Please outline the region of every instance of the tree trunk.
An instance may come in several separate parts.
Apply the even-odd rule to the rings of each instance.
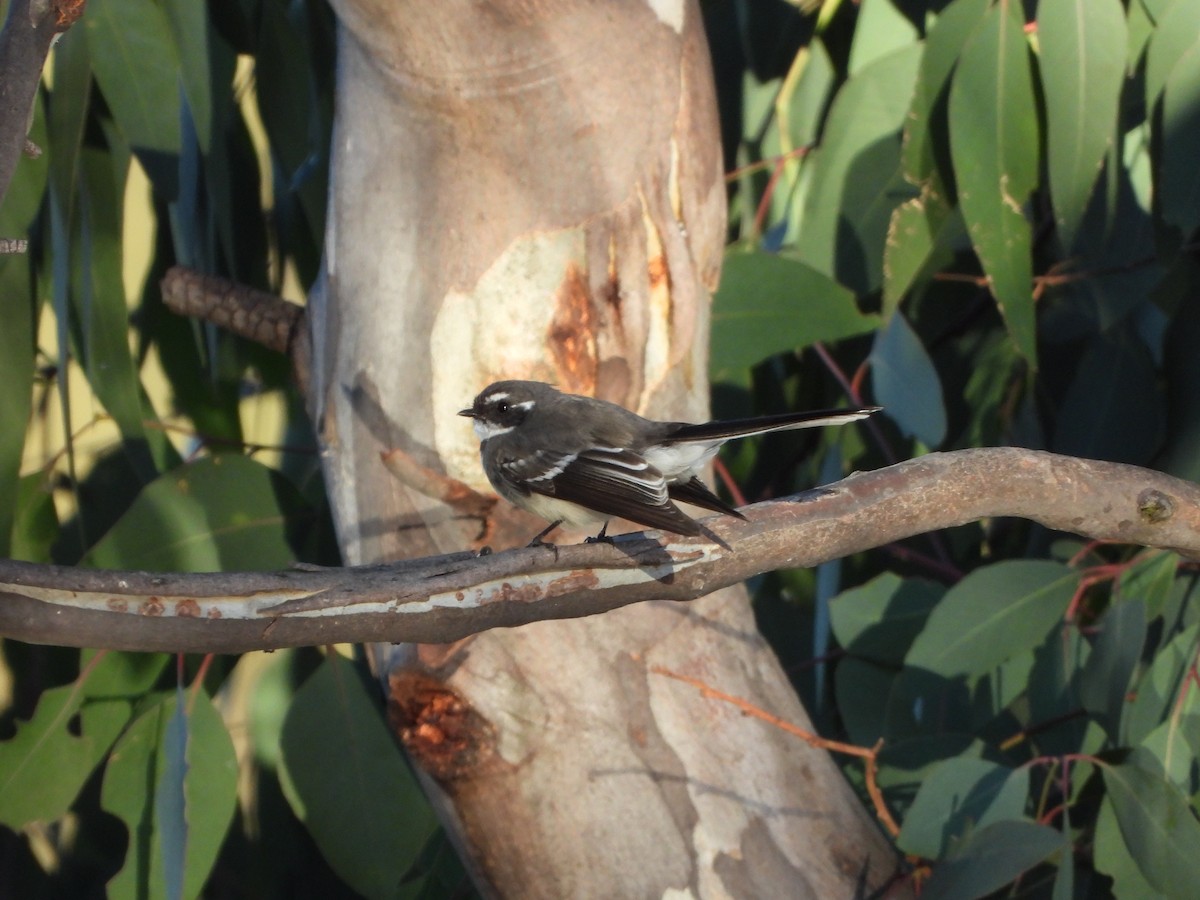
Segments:
[[[487,489],[471,428],[454,414],[489,381],[527,377],[604,397],[655,416],[698,419],[706,414],[708,301],[720,267],[726,202],[708,55],[697,6],[682,0],[514,0],[472,5],[338,1],[341,32],[333,177],[324,280],[312,293],[313,400],[344,556],[356,563],[528,540],[541,523],[500,510],[485,522],[440,503],[419,477],[403,484],[383,468],[379,454],[397,449],[418,467]],[[654,665],[695,677],[803,726],[808,721],[774,655],[758,635],[744,590],[724,590],[691,604],[644,604],[597,617],[494,631],[452,646],[425,646],[392,659],[393,715],[483,893],[517,897],[640,897],[686,890],[697,896],[849,896],[883,885],[896,868],[893,853],[827,756],[651,670]],[[404,727],[445,706],[448,696],[457,701],[435,730]]]

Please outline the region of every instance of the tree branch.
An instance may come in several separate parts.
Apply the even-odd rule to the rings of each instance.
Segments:
[[[540,620],[586,616],[645,600],[689,600],[768,570],[811,566],[918,534],[994,516],[1016,516],[1087,537],[1164,548],[1200,559],[1200,486],[1147,469],[1014,448],[991,448],[932,454],[872,472],[857,473],[832,486],[746,508],[747,522],[721,516],[705,519],[711,535],[688,538],[625,534],[611,543],[526,548],[477,557],[467,552],[376,566],[263,573],[161,574],[104,571],[0,561],[0,634],[31,642],[120,649],[227,653],[324,643],[374,641],[446,643],[480,631]]]
[[[64,31],[83,14],[84,0],[12,0],[0,35],[0,201],[5,196],[19,160],[27,145],[26,135],[28,130],[32,106],[47,55],[55,35]]]

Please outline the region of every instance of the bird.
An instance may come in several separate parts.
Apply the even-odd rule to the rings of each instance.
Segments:
[[[776,431],[844,424],[860,420],[882,409],[877,406],[821,410],[692,424],[648,419],[609,401],[562,392],[547,383],[506,379],[488,385],[460,415],[471,418],[480,446],[482,468],[500,497],[552,523],[530,542],[535,545],[558,525],[589,526],[604,522],[595,540],[605,540],[609,518],[620,517],[644,526],[687,536],[701,534],[701,526],[675,504],[682,502],[743,519],[745,515],[716,496],[701,480],[698,474],[728,440]]]

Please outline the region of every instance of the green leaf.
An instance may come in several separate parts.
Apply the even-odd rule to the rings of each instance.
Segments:
[[[988,8],[989,0],[955,0],[944,9],[930,30],[926,40],[913,100],[905,126],[902,156],[903,169],[907,178],[914,184],[926,185],[938,174],[946,184],[953,184],[953,173],[950,166],[947,108],[950,80],[966,43],[979,24]]]
[[[14,737],[0,744],[0,822],[16,831],[33,821],[50,822],[65,814],[90,775],[129,719],[131,705],[128,701],[88,699],[80,682],[44,691],[29,722],[19,723]]]
[[[179,706],[173,693],[154,704],[135,720],[113,750],[101,788],[101,806],[124,822],[130,836],[124,866],[108,884],[108,896],[114,900],[170,897],[165,879],[164,844],[170,833],[160,816],[159,792],[172,786],[162,782],[162,774],[173,767],[167,732]],[[221,718],[203,690],[185,696],[192,706],[187,712],[186,756],[188,763],[183,783],[186,805],[187,837],[184,869],[183,896],[192,897],[200,895],[233,819],[236,804],[237,764],[233,744]]]
[[[921,54],[917,44],[877,60],[849,79],[833,100],[819,148],[811,157],[811,184],[803,199],[802,213],[797,222],[796,252],[803,261],[862,295],[881,287],[883,250],[893,209],[915,193],[899,170],[900,132],[911,98]]]
[[[83,20],[96,79],[117,122],[131,145],[138,149],[174,153],[180,150],[180,67],[167,17],[162,6],[152,0],[91,0]]]
[[[941,599],[946,590],[936,583],[918,578],[902,579],[895,574],[885,572],[865,584],[842,592],[830,605],[832,627],[839,644],[853,655],[884,664],[898,665],[902,663],[910,645],[924,626],[931,611]]]
[[[998,821],[1020,819],[1023,815],[1029,789],[1029,769],[1014,769],[983,760],[970,758],[952,758],[935,767],[922,783],[919,792],[905,815],[903,828],[897,838],[897,845],[903,852],[931,859],[942,859],[949,854],[955,841],[961,840],[974,830]]]
[[[42,563],[51,563],[51,548],[59,534],[59,526],[51,488],[45,473],[38,471],[19,479],[17,485],[11,546],[8,555],[13,559]],[[0,494],[0,510],[5,499]]]
[[[1197,643],[1200,638],[1200,624],[1194,624],[1173,637],[1156,655],[1153,661],[1136,682],[1133,702],[1127,705],[1122,722],[1121,740],[1128,745],[1140,743],[1164,721],[1169,718],[1179,701],[1189,669],[1194,661]]]
[[[1164,896],[1182,898],[1194,895],[1196,886],[1200,884],[1200,824],[1187,800],[1174,785],[1165,779],[1161,767],[1150,751],[1137,747],[1121,765],[1103,765],[1101,769],[1122,835],[1144,878]]]
[[[1080,752],[1088,726],[1086,718],[1077,714],[1080,709],[1079,684],[1081,673],[1090,658],[1091,646],[1078,628],[1069,628],[1064,631],[1052,630],[1034,653],[1034,663],[1024,687],[1029,703],[1028,721],[1034,723],[1053,723],[1051,727],[1041,727],[1031,738],[1038,754],[1059,754]]]
[[[977,570],[952,587],[931,614],[925,628],[917,638],[906,657],[906,667],[918,669],[948,677],[985,674],[1010,657],[1039,645],[1067,609],[1079,575],[1060,563],[1035,560],[1003,561]]]
[[[1162,217],[1167,223],[1179,229],[1178,242],[1188,239],[1200,224],[1200,167],[1195,166],[1200,154],[1200,42],[1195,42],[1178,60],[1172,69],[1163,90],[1161,139],[1161,164],[1157,185]]]
[[[1147,49],[1144,84],[1146,109],[1153,110],[1179,60],[1200,42],[1200,5],[1188,0],[1173,0],[1163,10]]]
[[[1113,880],[1112,896],[1116,898],[1154,898],[1158,893],[1144,878],[1137,863],[1131,854],[1130,848],[1122,836],[1110,795],[1102,798],[1096,822],[1093,858],[1096,869]]]
[[[878,317],[859,313],[852,293],[804,263],[788,257],[757,252],[732,251],[727,254],[720,287],[715,296],[712,317],[712,344],[710,352],[710,371],[713,382],[744,378],[750,367],[771,355],[810,345],[818,341],[834,341],[873,330],[879,323]]]
[[[165,0],[164,9],[176,53],[180,61],[182,85],[201,150],[206,155],[210,152],[213,134],[213,107],[209,53],[210,36],[206,6],[187,0]]]
[[[853,37],[848,66],[851,77],[870,64],[891,53],[908,47],[917,41],[918,33],[910,20],[904,16],[891,0],[861,0]]]
[[[1021,5],[1013,0],[1001,0],[987,13],[965,49],[954,76],[949,101],[951,152],[958,184],[959,199],[970,237],[1010,333],[1018,349],[1034,369],[1037,365],[1035,312],[1032,292],[1031,229],[1022,208],[1037,183],[1039,136],[1028,50],[1023,32]]]
[[[189,718],[186,712],[186,699],[181,684],[177,684],[175,706],[167,722],[163,742],[164,765],[155,787],[154,817],[159,828],[163,875],[166,896],[172,900],[182,900],[188,835],[187,807],[185,786],[188,767],[187,750],[189,739]]]
[[[0,331],[0,423],[0,556],[19,556],[14,529],[22,499],[28,502],[34,499],[27,491],[23,493],[20,472],[25,445],[25,437],[32,406],[34,366],[34,296],[28,257],[25,253],[0,255],[0,319],[4,324]],[[15,232],[0,232],[9,235]]]
[[[839,662],[834,670],[834,685],[838,711],[850,741],[860,746],[871,746],[884,736],[888,697],[895,675],[895,669],[868,662],[856,656],[849,656]]]
[[[1130,681],[1141,655],[1146,636],[1145,606],[1141,603],[1131,600],[1110,606],[1100,623],[1101,630],[1080,679],[1080,696],[1084,707],[1096,717],[1107,733],[1115,741],[1126,705],[1126,698]]]
[[[101,660],[91,672],[84,685],[84,695],[89,698],[101,700],[122,699],[137,701],[152,688],[173,656],[165,653],[158,653],[100,650],[82,650],[80,658],[80,668],[85,671],[95,657],[102,656]]]
[[[129,344],[129,317],[123,280],[122,235],[123,190],[128,169],[128,156],[84,147],[79,158],[78,229],[72,242],[74,267],[71,295],[72,332],[76,335],[78,353],[92,389],[117,424],[127,445],[133,466],[143,480],[149,482],[157,473],[155,463],[147,452],[149,442],[161,449],[166,440],[160,431],[149,437],[142,422],[147,417],[142,404],[140,380]]]
[[[1125,602],[1138,602],[1146,608],[1145,617],[1149,620],[1161,615],[1170,599],[1180,561],[1178,554],[1164,551],[1150,551],[1140,555],[1118,578],[1116,594]]]
[[[376,705],[368,698],[362,682],[349,663],[332,653],[297,693],[284,723],[282,741],[286,793],[298,818],[302,819],[328,863],[351,887],[368,897],[392,897],[436,825],[433,816]]]
[[[945,438],[947,423],[941,381],[929,355],[902,313],[897,311],[876,334],[869,358],[873,392],[876,399],[905,436],[915,437],[927,447],[937,448]]]
[[[145,487],[125,514],[86,555],[85,564],[103,568],[131,568],[158,571],[211,571],[266,570],[284,567],[295,559],[287,540],[278,491],[285,489],[284,481],[268,468],[243,456],[228,454],[201,460],[167,473]]]
[[[1089,343],[1061,406],[1052,444],[1053,450],[1063,454],[1135,464],[1147,464],[1161,445],[1166,429],[1165,404],[1159,387],[1156,369],[1145,346],[1126,329],[1097,334]]]
[[[1013,881],[1023,873],[1057,852],[1069,847],[1067,840],[1058,831],[1036,823],[1018,820],[997,821],[972,833],[957,850],[953,859],[936,867],[921,893],[922,900],[971,900],[988,895]]]
[[[1124,11],[1119,0],[1041,0],[1037,8],[1038,37],[1041,50],[1040,74],[1046,101],[1047,143],[1047,168],[1057,224],[1064,249],[1070,250],[1104,158],[1116,132],[1118,108],[1125,77],[1125,51],[1127,39]]]
[[[931,187],[922,190],[922,194],[898,206],[893,212],[886,239],[883,268],[883,313],[885,320],[895,314],[903,297],[926,271],[949,264],[953,257],[954,246],[965,234],[961,215],[949,206],[937,189]]]

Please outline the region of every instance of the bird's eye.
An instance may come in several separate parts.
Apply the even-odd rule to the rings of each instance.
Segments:
[[[497,405],[497,409],[499,413],[504,414],[508,412],[510,408],[510,404],[506,401],[500,401]]]

